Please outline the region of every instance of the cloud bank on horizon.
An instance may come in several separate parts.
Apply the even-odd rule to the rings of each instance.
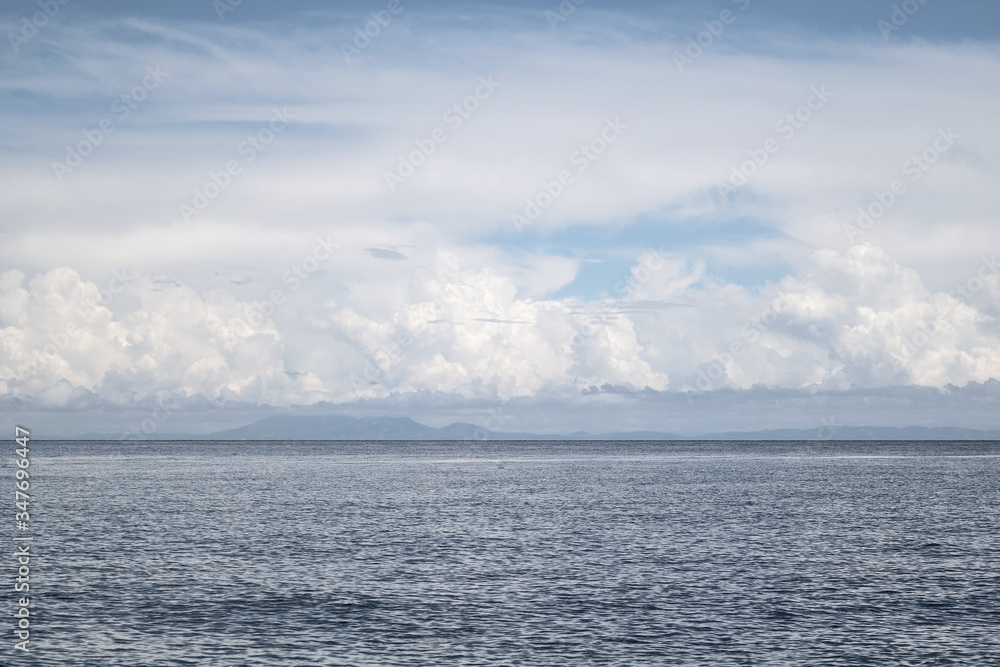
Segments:
[[[553,405],[550,417],[516,425],[522,429],[578,427],[588,411],[611,411],[627,428],[631,397],[749,396],[762,390],[809,394],[996,387],[1000,375],[1000,230],[1000,129],[995,122],[1000,54],[995,34],[958,39],[953,8],[948,34],[928,32],[944,8],[916,1],[867,10],[851,29],[823,30],[823,21],[774,22],[780,4],[748,1],[612,5],[568,0],[561,3],[435,6],[398,1],[358,8],[307,6],[266,16],[249,4],[191,7],[169,16],[100,13],[57,2],[40,21],[38,4],[1,17],[0,93],[12,132],[1,138],[0,402],[24,411],[137,411],[154,398],[217,406],[326,406],[341,410],[378,403],[443,415],[466,404]],[[925,415],[918,399],[904,408],[915,423]],[[655,426],[646,406],[641,426]]]

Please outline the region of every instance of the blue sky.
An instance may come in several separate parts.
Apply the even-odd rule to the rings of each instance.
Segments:
[[[205,431],[279,413],[403,414],[428,423],[483,422],[490,410],[506,409],[508,430],[662,429],[685,433],[731,428],[820,425],[820,418],[847,424],[911,423],[991,426],[1000,364],[1000,292],[996,259],[1000,130],[996,127],[999,7],[989,2],[644,2],[354,3],[71,2],[5,2],[0,9],[0,99],[10,132],[0,137],[0,396],[6,418],[35,415],[59,435],[129,428],[164,400],[177,407],[157,430]],[[772,398],[789,409],[760,410],[764,395]]]
[[[759,12],[759,21],[793,30],[810,28],[825,32],[860,32],[868,29],[880,19],[890,17],[893,3],[864,0],[846,0],[834,3],[817,1],[775,0],[753,0],[751,4],[755,12]],[[946,3],[926,0],[907,26],[907,33],[912,37],[955,40],[970,39],[995,39],[1000,28],[996,20],[1000,10],[990,0],[961,0]],[[219,19],[212,3],[199,0],[180,0],[169,3],[146,3],[140,6],[128,0],[105,1],[69,6],[66,11],[109,18],[132,16],[183,21],[215,22]],[[248,23],[292,19],[300,13],[332,11],[362,14],[384,8],[387,2],[301,1],[278,4],[256,0],[244,0],[235,5],[236,11],[224,12],[225,20],[236,23]],[[681,16],[728,7],[725,2],[655,2],[634,0],[606,3],[587,0],[589,7],[616,8],[639,17],[649,13],[674,13]],[[485,3],[493,7],[519,9],[538,12],[556,10],[559,2],[509,1]],[[453,12],[469,7],[470,3],[456,0],[452,2],[423,2],[418,4],[425,11]],[[37,2],[24,1],[4,3],[4,10],[12,16],[21,16],[37,11]]]

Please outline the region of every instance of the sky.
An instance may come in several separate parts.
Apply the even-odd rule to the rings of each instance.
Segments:
[[[277,414],[407,416],[435,427],[462,420],[495,431],[545,432],[663,430],[687,435],[725,430],[791,427],[830,432],[830,424],[1000,428],[1000,187],[1000,5],[983,0],[607,2],[580,0],[479,3],[402,0],[363,2],[196,0],[143,4],[120,1],[38,0],[0,3],[0,390],[0,421],[34,426],[38,438],[85,433],[205,433]]]

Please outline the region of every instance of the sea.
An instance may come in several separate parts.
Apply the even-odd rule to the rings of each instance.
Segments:
[[[3,581],[0,659],[2,665],[76,666],[545,665],[1000,665],[1000,442],[781,442],[525,441],[409,442],[31,441],[30,652],[15,649],[16,558],[0,557]],[[2,456],[2,484],[10,485],[10,540],[13,536],[13,456]]]

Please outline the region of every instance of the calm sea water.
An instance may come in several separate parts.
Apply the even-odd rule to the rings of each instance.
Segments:
[[[12,652],[14,595],[6,585],[0,664],[136,666],[175,665],[1000,665],[1000,443],[805,443],[499,442],[465,443],[224,442],[138,443],[33,442],[32,655]],[[8,556],[0,564],[8,582],[16,566]],[[10,457],[4,457],[4,483],[13,485]]]

